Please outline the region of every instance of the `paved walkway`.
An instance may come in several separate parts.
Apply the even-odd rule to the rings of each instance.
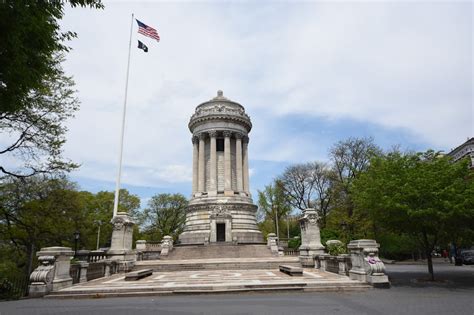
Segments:
[[[119,274],[106,278],[97,279],[83,284],[78,284],[62,290],[53,295],[47,297],[64,297],[71,295],[89,297],[94,295],[113,296],[156,295],[178,293],[197,293],[243,291],[276,290],[316,290],[320,289],[347,290],[367,289],[367,286],[357,281],[350,280],[348,277],[326,272],[321,272],[315,269],[305,269],[302,276],[290,276],[275,269],[261,270],[212,270],[192,271],[156,272],[151,276],[135,281],[125,281],[124,274]]]

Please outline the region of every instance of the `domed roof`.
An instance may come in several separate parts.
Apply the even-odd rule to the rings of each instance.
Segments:
[[[250,118],[245,112],[245,108],[241,105],[223,96],[223,92],[219,90],[216,97],[197,106],[195,112],[192,116],[188,125],[191,132],[192,132],[196,125],[212,120],[231,120],[240,123],[245,126],[249,132],[252,127]]]

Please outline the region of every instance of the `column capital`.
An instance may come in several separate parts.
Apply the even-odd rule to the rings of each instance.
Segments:
[[[249,137],[247,136],[243,136],[243,143],[248,144],[249,142]]]
[[[216,137],[218,133],[217,130],[210,130],[209,132],[208,130],[209,137],[214,138]]]
[[[230,131],[226,131],[228,130],[224,131],[223,132],[223,136],[227,138],[228,136],[230,138],[232,136],[232,132]]]
[[[193,135],[191,139],[193,144],[198,144],[199,140],[198,136],[194,135]]]
[[[244,134],[240,133],[241,132],[236,132],[235,134],[234,132],[234,137],[237,139],[243,139],[245,137]]]
[[[197,136],[199,139],[200,140],[205,140],[207,138],[207,134],[204,132],[200,132],[202,133],[197,134]]]

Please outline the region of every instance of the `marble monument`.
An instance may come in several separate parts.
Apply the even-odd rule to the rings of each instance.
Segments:
[[[193,152],[193,170],[192,195],[187,210],[184,231],[179,237],[179,243],[184,244],[205,244],[218,242],[240,244],[258,244],[263,243],[263,237],[257,226],[256,219],[257,206],[253,204],[249,188],[249,177],[248,154],[249,133],[252,127],[252,123],[243,106],[223,96],[223,91],[218,91],[217,96],[208,101],[198,105],[190,120],[188,127],[192,134]]]

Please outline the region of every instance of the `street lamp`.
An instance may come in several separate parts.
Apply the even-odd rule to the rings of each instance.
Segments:
[[[102,221],[101,220],[97,220],[96,222],[98,225],[97,240],[96,247],[97,251],[99,249],[100,235],[100,231],[102,223]]]
[[[76,256],[77,250],[77,245],[80,238],[80,233],[77,229],[74,233],[74,241],[75,245],[74,256]]]

